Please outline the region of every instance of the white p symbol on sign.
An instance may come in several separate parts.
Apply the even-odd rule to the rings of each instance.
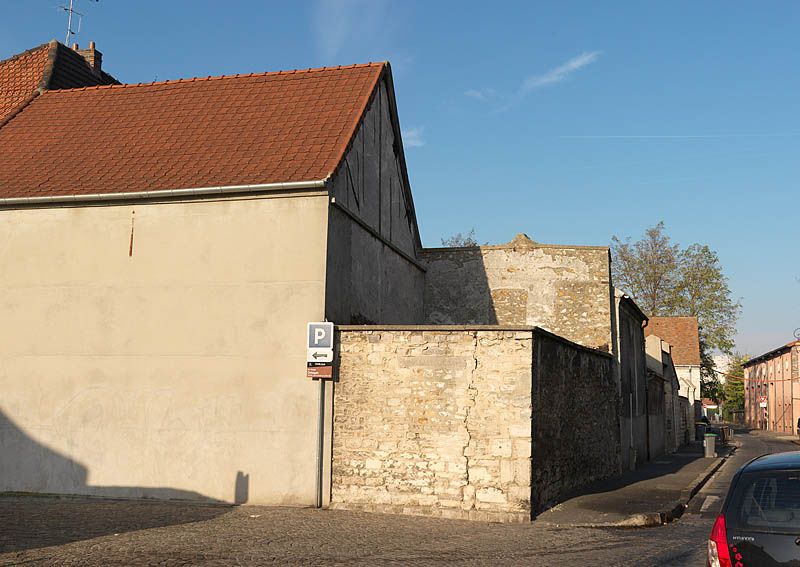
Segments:
[[[310,349],[331,349],[333,346],[333,335],[334,327],[332,322],[316,322],[308,324],[308,335],[307,339],[308,343],[307,347]]]

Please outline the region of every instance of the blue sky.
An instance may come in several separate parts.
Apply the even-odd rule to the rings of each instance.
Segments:
[[[540,242],[607,245],[613,235],[635,237],[662,219],[673,239],[684,245],[699,241],[718,251],[734,293],[745,305],[739,324],[738,349],[756,354],[788,342],[800,321],[800,233],[798,193],[800,136],[800,2],[533,2],[291,1],[161,1],[77,0],[77,9],[86,15],[77,41],[83,45],[93,38],[104,55],[104,67],[125,83],[388,60],[392,63],[411,180],[424,244],[439,245],[441,237],[475,228],[480,241],[505,242],[521,231]],[[3,0],[0,59],[54,38],[64,41],[66,16],[54,6],[70,0]]]

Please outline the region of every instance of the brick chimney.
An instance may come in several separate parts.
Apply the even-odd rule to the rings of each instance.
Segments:
[[[96,49],[94,41],[89,41],[89,49],[78,49],[78,45],[77,43],[73,45],[73,49],[82,55],[96,73],[101,73],[102,57],[102,53]]]

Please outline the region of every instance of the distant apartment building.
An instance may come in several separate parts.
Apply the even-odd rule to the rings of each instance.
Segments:
[[[800,341],[795,341],[751,359],[744,364],[745,390],[745,422],[751,427],[785,433],[794,433],[800,413],[800,372],[798,368],[800,360]]]

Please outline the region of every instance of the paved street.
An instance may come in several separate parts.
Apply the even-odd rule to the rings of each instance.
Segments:
[[[688,511],[679,521],[664,527],[632,530],[547,528],[528,525],[502,525],[308,509],[215,506],[152,502],[8,497],[0,499],[0,565],[198,565],[304,564],[308,565],[373,564],[558,565],[595,564],[626,566],[643,565],[703,565],[706,538],[730,478],[740,465],[760,453],[792,450],[798,447],[790,442],[758,434],[738,435],[742,446],[693,500]]]

